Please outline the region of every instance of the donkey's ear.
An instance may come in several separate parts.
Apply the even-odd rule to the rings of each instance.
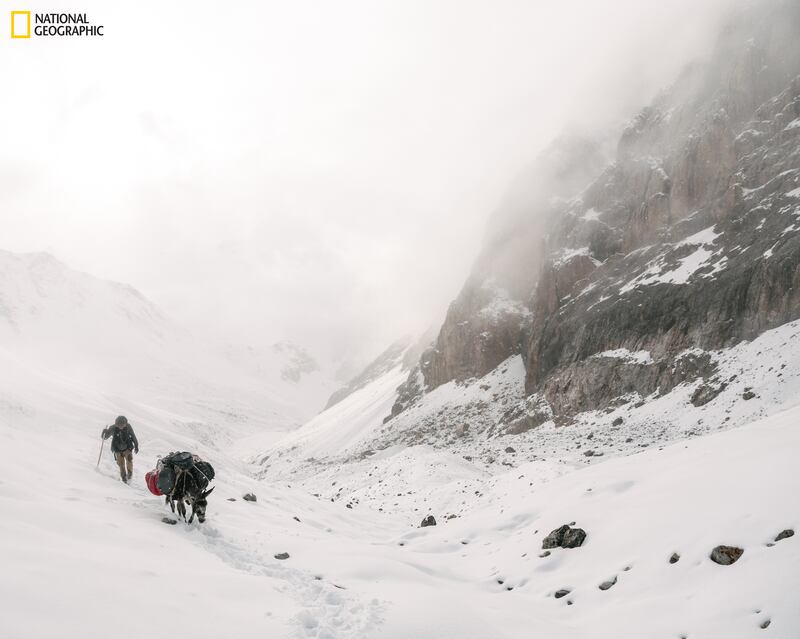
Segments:
[[[202,497],[205,498],[212,493],[215,488],[215,486],[210,489],[210,490],[203,492]]]

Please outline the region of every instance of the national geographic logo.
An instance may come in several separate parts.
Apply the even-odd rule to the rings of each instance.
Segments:
[[[104,36],[104,26],[91,23],[87,17],[87,13],[34,13],[27,11],[11,11],[11,39],[29,39],[32,35],[38,37],[91,37]]]

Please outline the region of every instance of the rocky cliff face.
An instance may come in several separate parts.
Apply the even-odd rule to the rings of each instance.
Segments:
[[[665,393],[682,382],[702,377],[708,381],[708,391],[695,399],[701,403],[722,384],[706,351],[728,347],[800,316],[800,40],[800,4],[778,1],[763,3],[736,17],[725,30],[711,59],[688,69],[677,82],[634,118],[620,138],[615,160],[604,168],[598,166],[599,151],[587,144],[559,144],[536,164],[531,192],[495,219],[486,247],[464,289],[452,305],[434,347],[422,356],[392,413],[396,415],[428,391],[450,381],[483,376],[516,352],[523,354],[527,406],[543,407],[562,422],[578,412]]]

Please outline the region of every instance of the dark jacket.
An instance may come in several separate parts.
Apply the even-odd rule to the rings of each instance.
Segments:
[[[122,425],[113,425],[106,428],[102,431],[102,436],[104,440],[112,436],[111,450],[116,453],[123,452],[134,449],[137,453],[139,447],[137,438],[130,424],[126,423]]]

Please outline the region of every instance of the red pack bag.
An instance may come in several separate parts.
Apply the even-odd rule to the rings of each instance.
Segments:
[[[162,496],[163,494],[158,488],[158,473],[155,469],[146,473],[145,477],[147,486],[151,493],[157,496]]]

